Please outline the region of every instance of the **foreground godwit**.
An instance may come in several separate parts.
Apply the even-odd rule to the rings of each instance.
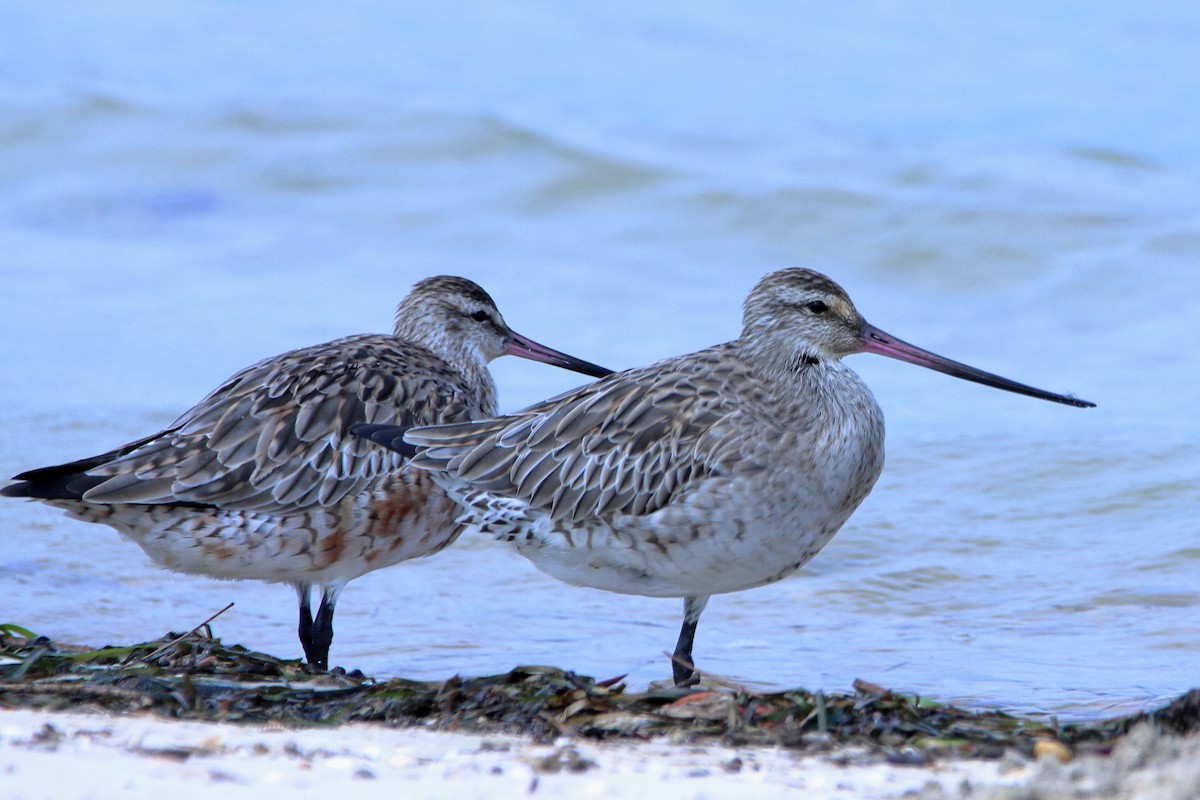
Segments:
[[[513,545],[539,568],[564,582],[622,593],[684,599],[684,620],[672,662],[675,682],[682,685],[694,679],[692,650],[698,619],[711,595],[762,586],[790,575],[821,550],[871,490],[883,467],[884,416],[865,383],[839,359],[860,352],[877,353],[998,388],[1083,408],[1095,404],[1026,386],[929,353],[869,326],[837,283],[814,271],[790,269],[766,275],[745,301],[742,335],[735,341],[617,374],[514,414],[487,420],[406,430],[393,425],[356,425],[351,431],[412,457],[411,466],[425,469],[463,505],[476,525]]]
[[[41,499],[84,521],[106,523],[137,543],[156,563],[176,571],[229,579],[252,579],[293,584],[300,600],[299,637],[308,661],[319,670],[327,668],[335,603],[346,582],[371,571],[441,550],[461,533],[454,505],[424,472],[403,468],[404,459],[349,436],[349,426],[361,422],[424,425],[480,419],[497,413],[497,391],[487,363],[504,354],[515,355],[600,377],[611,372],[541,345],[510,330],[489,295],[472,281],[456,277],[436,277],[420,281],[398,307],[393,335],[355,335],[272,357],[240,371],[162,431],[103,454],[67,464],[24,472],[0,495]],[[313,584],[321,588],[321,602],[314,622],[309,599]]]

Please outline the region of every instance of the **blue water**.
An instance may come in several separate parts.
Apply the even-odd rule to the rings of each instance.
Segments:
[[[8,5],[0,9],[0,462],[2,474],[91,454],[152,431],[251,360],[348,333],[389,329],[393,306],[415,280],[433,273],[463,273],[486,286],[517,331],[597,362],[624,368],[732,338],[739,329],[741,298],[758,277],[777,266],[815,266],[842,283],[871,322],[907,340],[983,368],[1100,403],[1086,412],[1009,395],[871,356],[853,358],[889,417],[889,465],[873,494],[825,553],[781,585],[712,600],[695,649],[702,668],[756,684],[844,690],[857,677],[946,699],[1079,716],[1145,707],[1193,686],[1200,670],[1199,351],[1193,344],[1200,313],[1200,71],[1194,68],[1200,9],[1189,3],[863,3],[798,9],[794,3],[612,3],[374,3],[352,5],[261,3]],[[678,626],[678,604],[563,587],[485,541],[464,541],[439,557],[374,574],[351,585],[339,605],[334,660],[380,674],[435,678],[547,662],[607,678],[627,671],[636,684],[662,677]],[[238,604],[216,624],[221,636],[284,655],[298,655],[290,589],[167,575],[116,535],[27,503],[0,502],[0,617],[61,639],[102,645],[191,627],[232,599]],[[505,409],[527,404],[573,385],[573,377],[509,359],[495,366]]]

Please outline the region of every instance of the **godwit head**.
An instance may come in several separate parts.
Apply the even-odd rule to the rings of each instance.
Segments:
[[[394,335],[399,338],[424,345],[456,365],[474,364],[480,367],[503,355],[512,355],[568,369],[594,377],[603,377],[611,371],[540,344],[512,330],[506,323],[489,294],[473,281],[455,276],[438,276],[419,281],[397,307]]]
[[[901,340],[868,323],[857,310],[845,291],[826,276],[812,270],[793,268],[769,273],[755,286],[744,303],[743,333],[740,342],[747,357],[781,375],[792,374],[805,365],[864,352],[882,355],[935,370],[958,378],[1025,395],[1077,407],[1095,407],[1094,403],[1028,386],[937,355]]]

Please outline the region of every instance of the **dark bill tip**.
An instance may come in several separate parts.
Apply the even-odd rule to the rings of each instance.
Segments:
[[[553,349],[510,331],[510,338],[505,351],[508,354],[560,367],[596,378],[600,378],[610,375],[613,371]]]
[[[1013,381],[940,356],[898,339],[868,324],[864,328],[862,336],[864,351],[886,356],[944,373],[961,379],[1028,396],[1074,407],[1085,408],[1095,407],[1095,403],[1072,396],[1050,392]]]

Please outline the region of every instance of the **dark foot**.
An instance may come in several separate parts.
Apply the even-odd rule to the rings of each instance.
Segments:
[[[679,687],[688,687],[696,685],[700,682],[700,677],[694,668],[690,661],[682,664],[682,657],[677,654],[672,662],[674,684]]]

